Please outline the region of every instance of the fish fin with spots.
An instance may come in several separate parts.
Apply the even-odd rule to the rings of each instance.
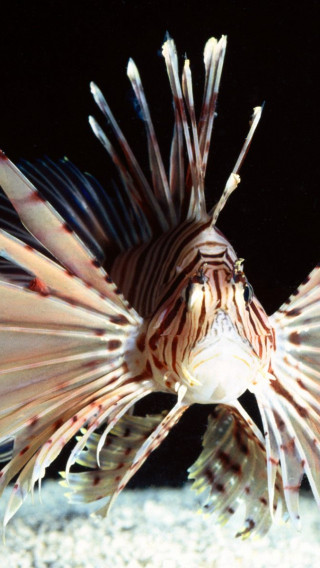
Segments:
[[[19,169],[34,185],[41,192],[42,196],[50,202],[64,219],[70,228],[75,231],[96,259],[102,264],[116,254],[133,246],[145,238],[144,225],[138,214],[136,205],[129,193],[124,196],[115,179],[111,183],[107,192],[93,176],[87,173],[83,173],[67,158],[60,159],[57,163],[47,157],[33,163],[24,160],[19,163]]]
[[[123,416],[105,439],[94,433],[85,441],[85,446],[78,455],[76,461],[79,465],[91,468],[85,472],[62,474],[65,480],[61,483],[72,491],[68,495],[72,502],[84,502],[89,503],[96,502],[96,513],[100,515],[106,515],[115,499],[142,465],[152,451],[156,449],[165,438],[173,426],[177,423],[187,406],[179,402],[165,415],[148,415],[144,417],[127,414]]]
[[[212,514],[222,524],[228,523],[241,505],[245,507],[243,527],[237,532],[237,536],[245,538],[253,534],[263,536],[269,529],[273,520],[268,503],[268,489],[265,447],[260,432],[239,404],[235,403],[237,407],[220,405],[215,408],[213,413],[209,417],[208,426],[203,439],[203,449],[197,460],[189,469],[189,478],[194,480],[192,487],[198,493],[203,495],[203,511]],[[283,501],[279,471],[277,477],[273,513]]]
[[[82,436],[77,438],[81,448],[75,460],[76,464],[88,469],[78,472],[60,473],[64,480],[59,483],[68,489],[67,495],[70,501],[76,503],[95,503],[96,513],[100,515],[106,514],[110,500],[117,488],[120,481],[131,466],[137,451],[158,425],[163,418],[162,414],[157,415],[137,416],[127,412],[106,436],[93,432],[87,437],[88,431],[83,428],[81,432]]]
[[[177,424],[183,414],[189,406],[186,404],[180,401],[178,396],[178,400],[175,405],[166,415],[143,442],[136,453],[130,466],[124,473],[118,484],[116,489],[111,497],[110,501],[107,508],[109,510],[114,501],[130,480],[140,468],[152,452],[159,447],[162,442],[167,436],[172,428]]]
[[[97,312],[101,314],[127,315],[129,310],[121,309],[118,303],[119,290],[112,296],[110,291],[117,289],[108,275],[110,287],[109,295],[102,295],[93,288],[89,286],[80,278],[70,273],[46,255],[0,228],[0,257],[5,258],[10,268],[10,275],[7,270],[4,276],[0,267],[1,280],[5,279],[13,284],[22,285],[27,289],[36,291],[43,296],[50,294],[68,302]],[[15,269],[20,270],[20,280],[14,279]]]
[[[320,353],[320,268],[318,265],[297,290],[281,308],[271,316],[270,320],[275,332],[276,349],[272,356],[271,365],[274,378],[269,384],[265,383],[257,388],[256,395],[264,426],[270,465],[280,462],[287,506],[291,518],[298,529],[300,525],[299,506],[299,491],[303,474],[306,474],[318,506],[320,506]]]
[[[115,284],[108,280],[108,276],[100,264],[87,247],[49,202],[45,200],[41,193],[2,152],[0,158],[0,185],[18,214],[24,226],[61,265],[65,267],[70,274],[82,279],[86,286],[93,287],[99,293],[107,298],[111,299],[114,304],[127,309],[127,304],[121,295],[117,296],[116,292],[117,288]]]
[[[1,185],[11,200],[26,227],[42,244],[43,253],[4,231],[0,231],[0,252],[8,262],[19,267],[33,278],[29,283],[14,283],[5,278],[0,280],[0,349],[1,353],[0,376],[0,460],[9,460],[0,472],[0,494],[16,474],[18,476],[5,518],[6,523],[22,503],[26,495],[45,474],[46,468],[54,461],[68,441],[86,424],[90,432],[106,422],[113,424],[136,402],[154,390],[151,374],[132,370],[128,362],[143,320],[125,299],[107,273],[97,265],[87,247],[75,233],[65,230],[64,221],[53,207],[43,199],[32,185],[7,158],[1,155],[0,162]],[[45,255],[45,249],[49,250],[52,255]],[[59,262],[52,260],[54,255]]]

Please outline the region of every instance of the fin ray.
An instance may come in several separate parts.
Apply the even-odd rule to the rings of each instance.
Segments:
[[[85,247],[78,236],[69,230],[64,221],[51,205],[43,199],[37,190],[7,158],[2,156],[0,160],[0,184],[18,213],[21,220],[28,229],[40,242],[46,248],[69,270],[89,285],[93,286],[97,291],[112,299],[113,303],[123,306],[123,300],[114,293],[115,287],[107,283],[105,272]]]
[[[269,461],[280,461],[288,510],[294,523],[299,526],[298,496],[303,472],[307,475],[316,501],[320,507],[320,430],[319,426],[320,412],[320,361],[319,357],[320,347],[320,314],[319,310],[320,296],[320,269],[318,265],[302,284],[270,319],[275,333],[276,349],[272,356],[271,365],[275,379],[257,389],[256,394],[267,437],[272,439],[272,455],[269,447]]]
[[[256,435],[257,429],[237,403],[238,408],[218,406],[209,418],[208,426],[203,441],[203,450],[196,462],[189,468],[189,478],[194,479],[193,488],[198,492],[204,492],[204,511],[213,513],[219,522],[224,524],[229,521],[243,502],[246,509],[244,526],[236,535],[245,538],[253,533],[263,535],[268,531],[272,522],[272,518],[268,504],[268,489],[266,467],[266,455],[264,445]],[[275,509],[283,499],[278,478],[276,488]]]

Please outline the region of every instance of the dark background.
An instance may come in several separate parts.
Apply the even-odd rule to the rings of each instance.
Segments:
[[[203,74],[202,53],[205,42],[212,35],[228,34],[228,47],[222,81],[207,181],[208,201],[212,204],[217,200],[236,159],[247,130],[252,108],[266,101],[266,106],[251,149],[241,173],[242,183],[219,218],[219,225],[240,255],[246,259],[246,272],[259,298],[269,313],[277,309],[319,260],[319,86],[318,82],[319,2],[267,1],[244,2],[232,0],[176,2],[156,1],[37,1],[25,2],[12,1],[1,7],[0,146],[13,161],[23,157],[30,160],[47,155],[54,159],[67,155],[79,168],[90,172],[107,186],[111,175],[107,157],[89,129],[87,114],[93,114],[104,123],[89,94],[88,82],[93,79],[101,88],[139,158],[145,163],[146,150],[141,122],[137,116],[126,72],[127,58],[133,57],[139,68],[164,156],[168,154],[172,130],[172,108],[164,63],[160,54],[166,30],[175,39],[181,58],[186,52],[191,61],[196,99],[201,103]],[[185,470],[200,452],[200,437],[205,427],[208,410],[194,407],[145,465],[138,479],[143,483],[177,483],[185,478]]]

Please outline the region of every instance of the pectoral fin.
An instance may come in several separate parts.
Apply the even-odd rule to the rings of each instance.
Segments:
[[[316,502],[320,507],[320,330],[320,269],[318,265],[298,289],[289,299],[270,319],[275,331],[276,349],[272,361],[272,369],[275,379],[268,384],[261,385],[256,394],[264,426],[267,443],[267,451],[270,468],[280,462],[285,496],[287,505],[292,521],[299,527],[299,512],[298,503],[300,486],[303,474],[307,474]],[[269,489],[272,493],[272,479]]]
[[[209,419],[208,427],[203,440],[203,450],[199,457],[189,470],[189,478],[194,479],[193,488],[199,493],[204,493],[204,510],[214,515],[221,524],[228,522],[241,504],[245,504],[245,515],[244,526],[238,531],[237,536],[244,538],[253,534],[264,535],[269,529],[272,523],[268,499],[268,492],[266,458],[266,453],[264,445],[255,432],[256,428],[243,411],[243,415],[247,417],[248,421],[244,418],[236,408],[219,405]],[[276,492],[274,510],[278,505],[279,501],[283,501],[279,476],[276,482]]]
[[[113,501],[144,462],[153,450],[157,448],[172,428],[177,422],[187,406],[179,403],[166,415],[148,415],[144,417],[127,414],[122,417],[105,440],[101,448],[101,436],[95,433],[91,434],[86,442],[86,446],[77,457],[76,462],[85,467],[90,467],[88,471],[68,474],[67,480],[62,482],[63,485],[70,488],[71,492],[69,496],[73,502],[96,502],[98,506],[96,512],[102,515],[107,514]]]

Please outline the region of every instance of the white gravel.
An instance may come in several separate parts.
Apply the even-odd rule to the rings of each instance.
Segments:
[[[198,500],[188,486],[181,489],[168,489],[128,490],[123,493],[115,504],[108,519],[91,518],[85,508],[68,504],[63,495],[64,490],[55,482],[47,481],[42,487],[42,505],[35,495],[34,504],[29,499],[6,529],[6,545],[0,544],[0,568],[138,568],[142,567],[159,568],[227,568],[231,567],[262,568],[284,567],[297,568],[313,568],[319,565],[320,553],[320,513],[309,496],[301,495],[302,533],[297,533],[290,524],[274,526],[268,535],[262,539],[251,539],[244,541],[233,538],[230,528],[215,525],[210,517],[197,514]],[[6,495],[1,499],[0,512],[2,517],[6,499]]]

